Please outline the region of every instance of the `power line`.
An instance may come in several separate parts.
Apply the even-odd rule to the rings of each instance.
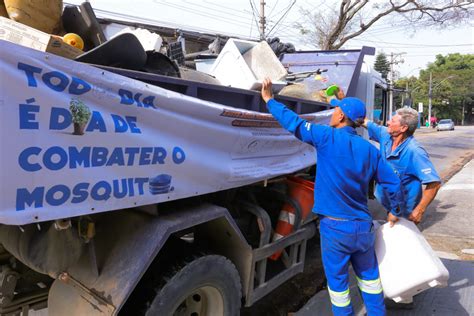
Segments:
[[[248,23],[243,22],[240,20],[236,20],[236,19],[220,17],[206,12],[194,9],[190,9],[186,7],[174,4],[162,2],[160,4],[170,7],[178,9],[182,11],[189,12],[194,14],[200,16],[211,18],[215,20],[219,20],[227,23],[239,26],[248,26]],[[153,0],[153,2],[158,3],[159,0]],[[230,22],[233,21],[234,23]]]
[[[472,44],[444,44],[446,45],[441,44],[437,45],[425,44],[413,44],[401,43],[389,42],[379,41],[365,40],[364,38],[364,41],[369,42],[373,42],[386,44],[401,45],[409,45],[407,46],[396,46],[399,47],[411,47],[415,48],[434,47],[444,47],[463,46],[472,46]]]
[[[134,21],[132,22],[144,23],[152,25],[161,26],[165,26],[174,28],[179,29],[183,29],[192,30],[200,32],[211,33],[211,34],[216,33],[216,29],[209,29],[201,27],[197,27],[185,24],[178,24],[170,22],[159,21],[143,17],[139,17],[127,14],[120,13],[102,9],[94,8],[94,10],[99,16],[104,17],[115,17],[121,20]],[[241,33],[225,32],[229,36],[246,37],[245,33]]]
[[[255,22],[256,29],[259,35],[261,35],[260,32],[258,21],[258,12],[257,12],[255,7],[254,6],[253,0],[249,0],[252,11],[252,22]],[[253,29],[253,25],[252,23],[252,27]]]
[[[258,20],[257,15],[258,13],[253,2],[253,0],[249,0],[253,15],[253,18],[255,21],[260,37],[262,37],[262,33],[260,29],[258,24]]]
[[[269,36],[273,30],[281,21],[281,20],[285,18],[288,13],[294,5],[296,2],[296,0],[294,0],[288,8],[287,10],[280,18],[268,33]]]
[[[404,58],[408,58],[423,57],[430,57],[430,56],[434,57],[440,53],[434,53],[432,54],[409,54]],[[469,54],[469,52],[467,51],[463,52],[455,52],[460,54],[464,53]],[[456,53],[447,52],[443,54],[445,54],[449,55],[450,54],[454,54]]]
[[[202,3],[197,4],[192,2],[187,2],[187,5],[189,5],[201,8],[210,10],[212,13],[219,12],[228,15],[246,20],[249,18],[247,15],[243,16],[239,14],[234,13],[236,12],[241,13],[244,11],[236,10],[230,10],[232,13],[227,12],[228,10],[226,11],[220,9],[216,9],[206,6],[202,5]],[[158,0],[153,0],[156,1]]]
[[[277,16],[283,13],[283,12],[287,12],[294,4],[290,3],[281,10],[273,15],[273,16]]]
[[[215,7],[221,8],[223,9],[227,9],[228,11],[237,12],[246,12],[246,10],[237,10],[234,8],[227,6],[222,5],[222,1],[219,1],[219,4],[214,3],[216,2],[211,2],[206,0],[204,2]],[[211,8],[210,8],[208,9],[215,10]]]
[[[403,46],[384,45],[383,46],[384,42],[382,41],[374,41],[366,40],[362,38],[355,38],[350,40],[353,41],[363,43],[369,42],[372,43],[379,43],[383,45],[376,45],[379,47],[389,49],[396,49],[407,48],[411,50],[418,49],[422,49],[426,51],[433,51],[437,52],[443,50],[449,50],[451,47],[451,45],[444,45],[440,47],[436,46],[421,47]],[[470,45],[465,45],[468,46]]]
[[[255,17],[256,16],[252,15],[252,20],[250,28],[249,37],[251,37],[253,28],[253,23],[256,22]]]
[[[279,1],[280,0],[277,0],[275,4],[273,6],[269,14],[268,15],[269,19],[271,17],[274,10],[277,6]]]
[[[252,18],[249,16],[237,15],[234,13],[230,13],[220,10],[215,9],[205,6],[201,5],[197,5],[198,7],[203,8],[212,12],[217,11],[232,17],[228,18],[213,14],[208,11],[197,10],[176,4],[173,4],[165,2],[158,2],[161,0],[153,0],[154,4],[162,5],[181,10],[182,11],[193,13],[200,16],[208,17],[230,23],[231,24],[240,26],[244,25],[248,25],[248,20]],[[114,13],[115,15],[119,15],[131,17],[139,19],[147,19],[145,18],[139,17],[124,13],[120,12],[115,12],[105,9],[101,9],[101,11],[110,13]],[[236,12],[241,12],[234,9],[230,9],[229,7],[223,7]],[[187,4],[196,6],[196,4],[192,3]],[[229,20],[234,22],[236,23],[229,22]],[[65,2],[65,4],[71,4],[66,2]],[[95,8],[94,10],[99,10]]]

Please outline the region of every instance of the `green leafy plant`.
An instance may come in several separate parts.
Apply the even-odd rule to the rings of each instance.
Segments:
[[[91,112],[88,106],[84,104],[81,100],[73,99],[70,102],[70,109],[72,116],[72,118],[73,122],[82,125],[82,124],[86,124],[90,118],[91,114]]]

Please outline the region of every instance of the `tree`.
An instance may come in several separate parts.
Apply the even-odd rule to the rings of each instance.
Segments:
[[[376,56],[376,60],[374,64],[374,69],[379,72],[380,72],[383,78],[387,80],[387,76],[390,70],[390,65],[385,54],[382,52]]]
[[[369,0],[342,0],[339,6],[332,8],[326,5],[327,11],[322,4],[314,14],[307,10],[302,10],[302,15],[305,20],[301,23],[296,23],[302,34],[312,44],[324,50],[330,50],[339,49],[348,41],[360,35],[381,19],[386,21],[390,18],[402,18],[407,21],[407,25],[419,28],[437,25],[443,27],[469,22],[470,17],[474,11],[474,6],[471,1],[406,0],[381,0],[372,2],[368,6]]]
[[[405,77],[395,81],[394,88],[394,92],[393,99],[394,109],[403,107],[404,106],[409,106],[413,107],[417,110],[417,104],[413,103],[413,94],[410,92],[415,89],[418,91],[417,85],[418,79],[413,76],[409,77]]]
[[[433,103],[435,112],[439,118],[451,118],[459,124],[463,118],[463,109],[468,115],[468,119],[471,120],[472,109],[473,105],[474,79],[474,55],[470,54],[464,55],[456,53],[454,54],[448,54],[447,56],[437,55],[436,60],[428,65],[428,69],[420,74],[420,78],[429,76],[429,72],[432,72],[434,78],[439,82],[448,77],[451,78],[444,81],[433,89]]]
[[[395,86],[401,88],[407,85],[408,80],[409,91],[413,91],[412,96],[415,105],[422,101],[425,105],[424,110],[424,116],[427,116],[428,93],[429,87],[429,77],[431,72],[433,80],[432,85],[432,112],[439,118],[451,118],[458,124],[463,121],[473,125],[474,119],[472,115],[472,110],[474,106],[474,54],[462,54],[456,53],[445,55],[437,55],[435,61],[428,64],[427,69],[421,70],[419,78],[415,81],[411,78],[403,78],[397,81]]]

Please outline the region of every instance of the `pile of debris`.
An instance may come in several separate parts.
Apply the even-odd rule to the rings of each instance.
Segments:
[[[63,6],[62,0],[48,1],[4,0],[0,5],[0,38],[9,41],[78,61],[96,65],[132,70],[218,85],[229,86],[243,89],[258,90],[264,78],[268,77],[272,80],[275,91],[283,95],[316,101],[325,102],[334,97],[343,97],[343,93],[338,87],[329,83],[322,74],[327,70],[323,69],[301,73],[288,73],[280,60],[284,53],[292,53],[296,51],[292,44],[283,43],[277,38],[270,38],[265,41],[258,42],[234,38],[228,39],[218,35],[205,47],[188,41],[182,31],[176,29],[172,37],[167,34],[162,36],[153,30],[124,24],[112,23],[100,23],[88,1],[78,6]],[[110,35],[105,32],[112,24],[118,25]]]

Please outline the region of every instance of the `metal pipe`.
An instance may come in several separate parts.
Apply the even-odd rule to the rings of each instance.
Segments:
[[[263,230],[261,230],[260,240],[259,243],[259,247],[263,247],[265,245],[269,243],[271,235],[271,221],[270,217],[266,211],[258,205],[244,201],[240,201],[241,204],[245,210],[251,213],[257,217],[261,221]]]

